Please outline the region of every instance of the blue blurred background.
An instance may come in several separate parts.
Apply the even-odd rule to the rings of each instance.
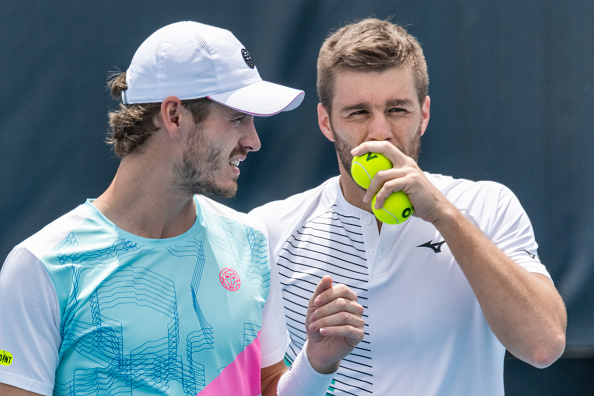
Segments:
[[[324,38],[332,31],[350,22],[371,16],[400,23],[419,39],[425,51],[430,74],[431,117],[419,163],[424,170],[477,180],[488,179],[504,183],[516,193],[531,218],[540,247],[539,251],[567,305],[569,318],[567,353],[551,367],[539,371],[510,356],[506,359],[506,387],[508,395],[594,395],[594,205],[587,203],[594,195],[594,4],[591,0],[561,1],[539,0],[483,2],[469,1],[326,0],[204,1],[105,0],[100,2],[67,1],[53,2],[0,2],[0,147],[4,153],[0,158],[0,263],[15,244],[90,197],[97,197],[110,183],[119,161],[104,143],[108,109],[117,107],[104,87],[109,71],[126,70],[136,49],[146,37],[161,26],[181,20],[195,20],[231,30],[249,50],[263,78],[307,91],[304,102],[296,111],[256,120],[263,147],[242,163],[238,196],[221,202],[244,212],[271,200],[280,199],[315,186],[338,172],[334,148],[318,130],[316,114],[315,69],[317,53]]]

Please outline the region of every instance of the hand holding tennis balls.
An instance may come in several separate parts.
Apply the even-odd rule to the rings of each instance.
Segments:
[[[386,170],[392,168],[392,162],[381,153],[367,153],[353,158],[351,169],[351,174],[356,183],[362,187],[368,189],[372,178],[381,170]],[[413,214],[413,207],[407,195],[403,191],[398,191],[391,194],[386,200],[382,208],[376,210],[375,205],[377,194],[372,201],[372,210],[376,217],[381,221],[388,224],[398,224],[407,220]]]

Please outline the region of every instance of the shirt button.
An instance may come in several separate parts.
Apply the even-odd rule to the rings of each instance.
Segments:
[[[374,256],[376,253],[376,249],[372,249],[374,248],[370,249],[370,251],[369,251],[372,256]]]
[[[369,217],[364,217],[363,222],[365,223],[363,224],[370,225],[372,223],[372,219]]]

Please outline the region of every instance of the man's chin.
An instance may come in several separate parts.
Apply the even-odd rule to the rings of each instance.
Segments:
[[[237,179],[235,179],[232,184],[232,185],[227,188],[222,189],[222,192],[221,197],[226,198],[234,198],[236,195],[238,188],[238,186]]]
[[[213,198],[234,198],[238,190],[238,186],[235,181],[232,185],[228,186],[224,186],[218,185],[214,186],[210,186],[207,188],[202,189],[202,195]]]
[[[235,197],[237,192],[237,188],[236,187],[234,191],[230,191],[223,193],[222,193],[219,195],[218,196],[222,198],[233,198]]]

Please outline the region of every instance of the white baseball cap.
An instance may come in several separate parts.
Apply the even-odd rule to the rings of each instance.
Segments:
[[[123,104],[148,103],[158,103],[170,96],[175,96],[182,100],[201,98],[205,97],[226,106],[242,112],[258,116],[267,116],[294,109],[300,105],[304,96],[304,91],[287,87],[262,80],[249,53],[230,31],[192,21],[185,21],[168,25],[156,31],[143,42],[136,52],[126,73],[127,88],[122,94]]]

